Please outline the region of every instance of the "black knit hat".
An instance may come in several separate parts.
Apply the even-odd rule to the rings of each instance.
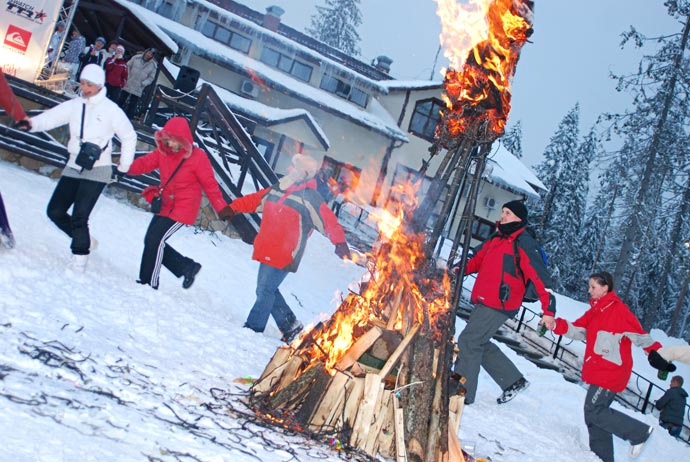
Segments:
[[[528,216],[528,212],[524,202],[519,200],[514,200],[503,204],[502,208],[506,208],[510,210],[519,218],[523,221],[527,221]]]

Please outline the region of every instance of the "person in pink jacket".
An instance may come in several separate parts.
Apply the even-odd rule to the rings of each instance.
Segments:
[[[561,318],[546,324],[555,334],[586,341],[586,345],[581,375],[583,381],[589,385],[584,407],[585,421],[588,429],[590,449],[605,462],[614,462],[613,434],[631,443],[630,455],[633,459],[638,456],[652,431],[652,427],[610,407],[617,393],[621,392],[626,388],[632,372],[633,363],[631,347],[633,343],[642,348],[651,356],[659,356],[655,351],[661,348],[661,344],[653,340],[649,334],[644,331],[639,321],[613,290],[613,278],[609,272],[598,272],[590,275],[589,279],[590,309],[573,323]],[[666,363],[654,367],[667,367]]]
[[[141,262],[138,283],[150,285],[154,289],[158,288],[161,265],[165,267],[177,277],[183,277],[183,288],[188,289],[193,284],[196,274],[201,270],[201,265],[190,258],[182,255],[167,243],[167,239],[184,225],[194,225],[200,209],[203,188],[213,208],[218,212],[227,206],[214,175],[212,167],[206,153],[193,145],[193,137],[187,120],[182,117],[173,117],[155,134],[156,148],[151,152],[134,160],[127,173],[129,175],[140,175],[159,169],[161,185],[147,188],[141,193],[148,202],[152,203],[155,197],[160,197],[160,209],[152,218],[144,239],[144,248]]]

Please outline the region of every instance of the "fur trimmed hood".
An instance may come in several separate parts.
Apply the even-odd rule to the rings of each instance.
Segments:
[[[193,137],[188,123],[186,119],[182,117],[173,117],[165,123],[164,127],[160,130],[155,132],[154,136],[157,147],[164,155],[180,155],[181,152],[184,158],[190,158],[193,148]],[[180,149],[176,151],[171,150],[165,143],[166,140],[173,140],[177,142],[181,145]]]

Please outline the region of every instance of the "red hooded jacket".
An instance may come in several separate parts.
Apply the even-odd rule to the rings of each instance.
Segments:
[[[316,179],[293,184],[281,191],[279,183],[249,195],[238,198],[231,203],[231,207],[235,212],[247,213],[262,211],[261,225],[254,242],[253,259],[270,266],[291,272],[297,270],[306,246],[307,239],[315,229],[329,238],[334,245],[346,242],[344,231],[337,219],[316,188]]]
[[[654,341],[648,333],[643,330],[639,322],[629,309],[614,292],[611,291],[599,299],[590,299],[590,309],[585,312],[583,316],[571,323],[561,318],[557,318],[554,333],[586,341],[585,355],[582,370],[582,378],[585,383],[596,385],[615,392],[622,392],[626,387],[631,375],[633,364],[631,348],[632,343],[642,348],[647,352],[661,348],[661,344]]]
[[[27,117],[22,107],[13,92],[1,69],[0,72],[0,105],[15,122],[17,122]]]
[[[162,195],[162,205],[160,215],[168,217],[178,222],[190,225],[194,224],[199,212],[203,189],[216,213],[227,205],[224,199],[214,175],[212,167],[206,153],[202,150],[193,146],[193,139],[187,120],[181,117],[174,117],[169,120],[162,129],[155,134],[157,148],[145,155],[134,160],[128,172],[129,175],[140,175],[158,169],[160,173],[160,187],[165,186]],[[183,146],[179,151],[173,152],[164,144],[167,138],[180,142]],[[156,192],[152,189],[147,192],[141,192],[145,199],[150,203]],[[184,162],[171,181],[167,182],[183,158]]]

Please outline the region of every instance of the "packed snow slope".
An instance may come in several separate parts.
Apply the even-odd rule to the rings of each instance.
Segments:
[[[91,217],[91,233],[100,241],[83,275],[67,270],[70,257],[69,240],[45,217],[45,208],[56,182],[0,160],[0,185],[17,243],[13,250],[0,250],[0,443],[3,449],[0,460],[9,462],[250,461],[334,461],[347,458],[325,444],[260,426],[235,413],[228,413],[228,407],[243,411],[241,400],[249,387],[235,379],[258,376],[278,346],[280,334],[272,321],[264,334],[256,334],[241,327],[253,302],[257,264],[251,260],[251,247],[239,241],[186,227],[168,241],[179,251],[204,265],[191,289],[183,290],[180,281],[164,270],[158,292],[135,282],[150,214],[106,195],[101,197]],[[515,361],[533,385],[505,406],[495,404],[499,388],[482,372],[477,402],[465,409],[459,434],[463,442],[475,442],[476,454],[491,457],[492,462],[593,462],[598,460],[589,450],[581,409],[586,389],[564,381],[558,373],[541,370],[516,355]],[[311,239],[300,270],[286,279],[280,290],[305,324],[325,318],[337,308],[341,296],[362,276],[363,268],[337,259],[328,240],[316,234]],[[640,461],[690,461],[690,448],[658,427]],[[615,440],[616,460],[627,460],[628,443]],[[624,410],[657,427],[656,417]],[[584,305],[572,302],[573,309],[582,311]]]

